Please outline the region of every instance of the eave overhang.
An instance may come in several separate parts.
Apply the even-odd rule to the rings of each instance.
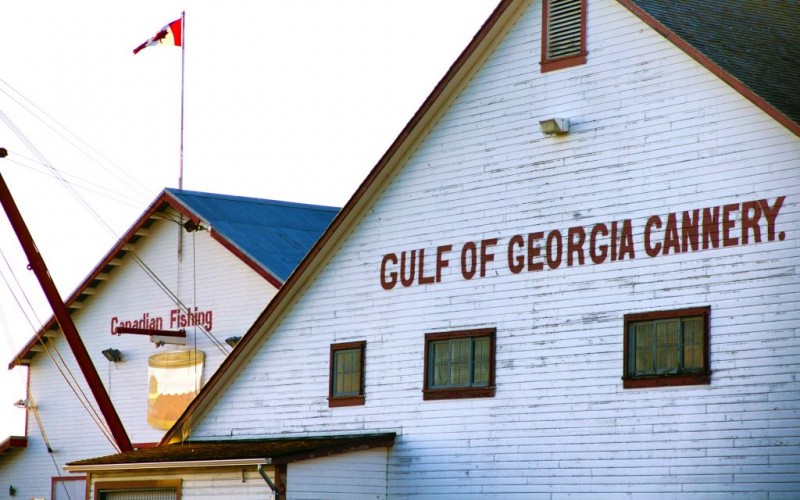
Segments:
[[[269,459],[265,458],[257,458],[253,459],[208,460],[196,461],[171,461],[149,463],[100,464],[94,465],[64,465],[63,469],[68,472],[90,472],[144,470],[165,469],[190,468],[231,467],[256,467],[260,465],[269,465]]]
[[[272,466],[360,451],[375,448],[388,448],[394,445],[396,432],[351,435],[308,436],[270,439],[218,441],[202,441],[165,445],[69,463],[62,468],[69,472],[86,472],[220,467],[247,467]]]
[[[28,443],[28,438],[25,436],[8,436],[0,445],[0,454],[1,454],[11,449],[26,448]]]

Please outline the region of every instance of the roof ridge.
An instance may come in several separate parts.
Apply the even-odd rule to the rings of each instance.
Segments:
[[[309,208],[334,210],[338,212],[339,207],[329,205],[313,204],[307,203],[256,197],[207,192],[172,188],[165,188],[164,191],[175,197],[188,196],[194,196],[215,199],[222,199],[234,201],[242,201],[260,204],[265,204],[285,206],[292,206],[300,208]]]

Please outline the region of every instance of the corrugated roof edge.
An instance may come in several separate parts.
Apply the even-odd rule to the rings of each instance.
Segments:
[[[339,207],[266,199],[183,190],[178,190],[171,187],[164,190],[179,201],[191,211],[193,222],[197,223],[201,218],[206,220],[211,226],[210,235],[217,241],[235,255],[257,273],[277,288],[280,288],[285,280],[280,273],[271,268],[266,262],[249,252],[230,234],[221,229],[215,222],[213,214],[204,213],[191,198],[206,198],[228,202],[232,201],[262,205],[266,205],[285,208],[306,209],[318,212],[329,212],[334,215],[339,212]]]
[[[286,206],[290,206],[300,208],[309,208],[337,212],[341,209],[337,207],[288,201],[258,198],[235,195],[231,195],[178,189],[174,188],[165,188],[165,192],[169,193],[181,200],[185,204],[184,196],[195,196],[207,198],[241,201],[262,204]]]

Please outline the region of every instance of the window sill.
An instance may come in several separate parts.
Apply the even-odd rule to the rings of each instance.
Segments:
[[[329,403],[329,407],[337,407],[352,406],[365,405],[365,395],[359,396],[335,397],[328,398]]]
[[[586,53],[564,57],[557,59],[547,60],[540,63],[542,73],[571,67],[586,64]]]
[[[627,378],[623,377],[623,388],[628,389],[658,387],[697,385],[710,385],[710,373],[702,373],[700,374],[693,374],[666,376],[659,376],[635,378]]]
[[[423,400],[432,400],[455,399],[469,398],[490,397],[494,397],[495,393],[495,387],[476,387],[460,388],[438,389],[423,389]]]

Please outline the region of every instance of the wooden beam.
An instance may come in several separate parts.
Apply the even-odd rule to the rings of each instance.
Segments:
[[[103,384],[60,295],[25,223],[2,175],[0,175],[0,201],[24,251],[28,259],[30,268],[35,274],[82,373],[97,403],[117,446],[121,452],[133,451],[131,442]]]

